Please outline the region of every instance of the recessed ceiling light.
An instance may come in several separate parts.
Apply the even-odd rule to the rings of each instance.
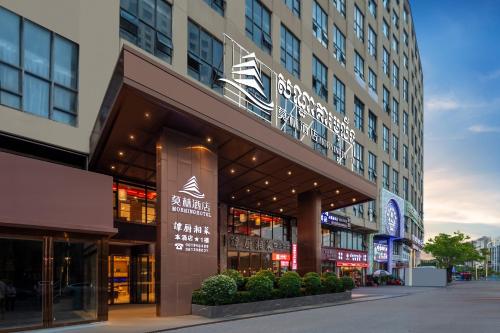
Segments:
[[[150,114],[151,113],[147,112],[144,114],[145,118],[150,118]]]
[[[230,173],[233,174],[235,173],[235,169],[230,169]]]
[[[319,184],[316,182],[314,182],[313,185],[316,186]]]
[[[230,197],[232,198],[230,199],[233,199],[234,201],[235,197],[234,195]]]
[[[113,165],[110,166],[111,170],[115,170],[117,168]]]
[[[280,208],[279,211],[282,212],[283,212],[283,208]]]
[[[212,138],[211,137],[207,137],[206,140],[209,144],[210,143],[212,142]]]
[[[287,173],[289,176],[292,175],[292,171],[289,170]]]
[[[355,197],[354,199],[353,197],[352,202],[356,202],[357,201]]]
[[[130,134],[129,137],[130,140],[135,140],[135,136],[132,134]]]
[[[297,192],[295,191],[297,190],[293,189],[290,191],[294,194]]]
[[[341,192],[337,189],[335,192],[337,195]]]
[[[258,201],[257,206],[260,206],[262,204],[259,202]]]
[[[124,156],[124,152],[123,151],[119,151],[118,154],[119,156],[123,157]]]
[[[254,155],[252,158],[252,162],[253,160],[255,162],[257,159],[256,155],[255,157]]]
[[[251,189],[250,191],[250,188],[247,188],[246,191],[248,193],[250,193]]]
[[[269,181],[267,179],[265,182],[265,185],[268,185],[269,183]]]
[[[277,197],[275,195],[273,198],[273,201],[276,201],[277,199]]]
[[[333,207],[335,206],[334,203],[331,203],[330,206]]]

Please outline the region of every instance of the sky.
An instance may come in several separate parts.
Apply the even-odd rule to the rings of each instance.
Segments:
[[[500,238],[500,0],[410,0],[424,75],[424,208],[425,238],[428,239],[442,232],[449,233],[459,230],[475,238],[485,235]]]

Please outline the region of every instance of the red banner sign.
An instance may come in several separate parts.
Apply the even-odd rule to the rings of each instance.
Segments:
[[[272,253],[272,260],[286,261],[290,261],[290,254],[284,253]]]
[[[292,245],[292,270],[297,270],[297,245],[298,244],[294,243]]]
[[[361,251],[342,249],[336,249],[337,255],[337,261],[336,265],[339,267],[368,267],[368,260],[366,251]]]

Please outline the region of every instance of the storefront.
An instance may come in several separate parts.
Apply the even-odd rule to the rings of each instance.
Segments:
[[[338,277],[347,276],[352,277],[357,286],[363,286],[366,281],[366,270],[368,266],[368,251],[362,251],[338,248],[322,247],[322,272],[331,272],[337,274]]]

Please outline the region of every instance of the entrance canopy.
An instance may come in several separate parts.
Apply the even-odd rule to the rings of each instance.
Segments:
[[[175,72],[143,53],[128,46],[124,46],[91,137],[91,167],[102,172],[124,178],[154,185],[156,181],[156,147],[158,138],[164,127],[184,135],[200,138],[205,147],[215,152],[218,157],[218,191],[219,201],[254,209],[260,209],[293,216],[297,213],[298,193],[317,190],[321,193],[322,210],[327,211],[376,199],[376,185],[370,182],[267,123],[218,94]]]

